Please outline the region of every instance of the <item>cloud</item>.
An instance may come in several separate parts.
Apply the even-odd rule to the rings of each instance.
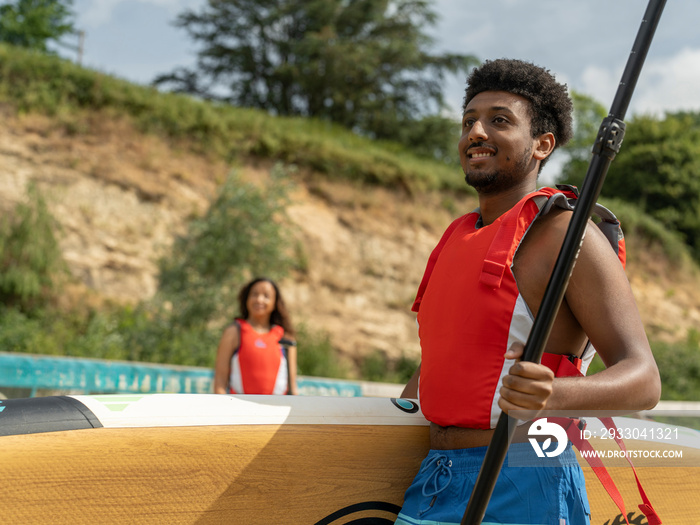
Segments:
[[[589,65],[583,71],[581,76],[580,89],[574,88],[602,103],[605,108],[609,107],[613,99],[622,74],[622,70],[618,71],[596,65]]]
[[[630,106],[627,117],[633,114],[646,114],[661,118],[664,113],[681,110],[700,111],[700,48],[684,48],[671,57],[657,57],[646,61],[639,78]],[[592,65],[585,68],[581,76],[580,90],[608,107],[612,102],[622,74],[622,69],[616,70]]]
[[[647,113],[658,116],[667,111],[674,111],[685,110],[700,111],[700,49],[684,48],[674,56],[667,58],[659,58],[646,65],[640,79],[640,90],[635,95],[636,99],[635,108],[640,112]]]

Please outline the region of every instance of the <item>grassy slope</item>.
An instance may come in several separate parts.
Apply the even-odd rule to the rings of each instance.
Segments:
[[[416,157],[396,144],[380,143],[359,136],[332,124],[303,118],[273,117],[262,111],[225,106],[202,101],[183,95],[162,93],[153,88],[137,85],[81,67],[65,60],[0,45],[0,102],[8,103],[23,112],[38,112],[53,115],[72,132],[80,132],[83,111],[101,111],[132,118],[141,131],[162,136],[174,141],[187,143],[193,150],[230,161],[249,156],[279,160],[318,172],[330,178],[341,178],[404,189],[410,193],[434,190],[466,191],[463,185],[452,176],[453,169],[442,164]]]

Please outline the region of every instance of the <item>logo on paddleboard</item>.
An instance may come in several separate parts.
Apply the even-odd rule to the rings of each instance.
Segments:
[[[542,418],[535,421],[530,427],[528,432],[528,436],[549,436],[541,444],[536,438],[530,437],[529,441],[538,457],[555,457],[561,454],[565,449],[568,442],[566,432],[560,425],[552,422],[548,422],[546,418]],[[553,437],[556,442],[556,448],[552,451],[548,450],[553,446]]]
[[[313,525],[350,525],[354,524],[373,525],[393,525],[401,509],[399,506],[391,503],[379,501],[369,501],[351,505],[343,508],[327,516]]]
[[[401,398],[391,398],[391,402],[398,408],[404,412],[412,414],[418,412],[419,408],[418,404],[410,400]]]

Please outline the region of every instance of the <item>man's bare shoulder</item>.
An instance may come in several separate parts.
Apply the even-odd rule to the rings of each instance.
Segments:
[[[516,262],[527,267],[546,267],[550,274],[567,233],[572,214],[569,210],[555,209],[549,213],[537,219],[532,225],[518,251]],[[589,219],[584,238],[580,248],[580,255],[586,255],[596,260],[603,258],[605,265],[617,258],[607,239],[591,219]]]
[[[532,271],[542,271],[549,276],[566,234],[572,213],[566,210],[554,209],[549,213],[540,217],[532,224],[516,254],[515,264],[528,273]]]

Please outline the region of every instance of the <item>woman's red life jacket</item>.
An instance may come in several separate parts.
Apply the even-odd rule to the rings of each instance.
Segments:
[[[287,360],[280,342],[284,335],[284,330],[281,326],[273,325],[268,333],[258,333],[246,320],[236,319],[239,329],[239,347],[235,350],[231,360],[230,391],[234,394],[287,394],[288,385]]]

